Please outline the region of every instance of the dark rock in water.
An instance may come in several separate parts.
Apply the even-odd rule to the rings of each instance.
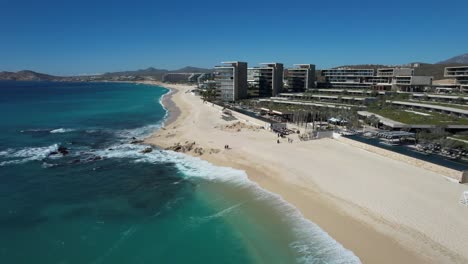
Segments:
[[[136,137],[132,137],[132,140],[136,140]]]
[[[107,149],[110,151],[111,151],[115,150],[112,148]]]
[[[104,159],[100,156],[97,156],[92,159],[94,161],[100,160]]]
[[[140,152],[142,153],[149,153],[153,151],[154,150],[150,147],[149,147],[145,148],[145,149]]]
[[[60,146],[57,150],[59,153],[65,156],[65,155],[69,154],[69,152],[67,148],[62,146]]]
[[[129,143],[132,144],[139,144],[145,142],[142,140],[133,140]]]
[[[54,152],[49,153],[49,157],[51,155],[55,155],[60,154],[56,151],[52,151]]]

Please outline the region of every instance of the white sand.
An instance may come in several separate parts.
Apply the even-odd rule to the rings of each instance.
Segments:
[[[173,115],[169,125],[147,139],[147,143],[167,147],[179,142],[195,141],[197,146],[207,149],[220,149],[218,154],[204,154],[200,157],[216,164],[245,170],[251,179],[270,191],[277,193],[301,210],[306,217],[320,226],[339,242],[359,256],[364,263],[468,263],[468,208],[459,203],[463,191],[468,190],[468,186],[455,183],[440,175],[402,162],[393,160],[331,139],[303,142],[299,141],[297,136],[293,136],[294,143],[290,144],[283,138],[281,144],[276,143],[277,138],[276,134],[263,130],[241,129],[240,133],[227,129],[221,129],[224,125],[236,122],[221,120],[221,113],[209,104],[203,104],[200,98],[186,92],[188,87],[173,85],[164,85],[177,93],[165,99],[166,106]],[[233,149],[227,150],[223,148],[227,143]],[[197,153],[188,153],[197,157]]]

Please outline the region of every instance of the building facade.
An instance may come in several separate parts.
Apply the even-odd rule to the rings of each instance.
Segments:
[[[321,75],[325,78],[325,83],[320,85],[327,88],[344,89],[368,89],[372,88],[373,82],[373,78],[375,73],[374,69],[363,69],[341,68],[323,70]]]
[[[464,93],[468,92],[468,66],[460,66],[456,67],[446,67],[444,71],[444,77],[448,78],[452,78],[455,79],[455,84],[458,85],[460,92],[464,92]]]
[[[235,100],[243,99],[247,97],[247,63],[243,62],[233,61],[235,62],[222,62],[223,66],[215,66],[214,79],[216,83],[217,99],[228,102],[237,101]]]
[[[248,88],[249,97],[268,97],[275,96],[279,93],[283,91],[283,80],[284,68],[282,63],[261,63],[262,67],[248,68],[248,76],[249,90]]]
[[[431,86],[432,84],[432,80],[433,78],[429,76],[395,76],[393,79],[392,85],[394,86],[394,90],[402,92],[423,92],[426,88]]]
[[[315,65],[311,64],[295,64],[293,68],[289,68],[287,71],[288,77],[287,75],[287,80],[288,90],[294,92],[303,92],[307,90],[315,87]]]
[[[365,69],[343,68],[324,70],[322,72],[325,82],[321,83],[320,87],[326,88],[343,89],[347,89],[351,90],[356,89],[386,91],[396,91],[411,92],[422,91],[432,84],[432,77],[424,76],[413,76],[415,70],[411,68],[403,68],[395,67],[393,68],[381,68],[376,71],[373,69]]]

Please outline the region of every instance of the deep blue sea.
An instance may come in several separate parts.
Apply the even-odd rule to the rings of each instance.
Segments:
[[[39,82],[0,82],[0,259],[1,263],[215,263],[359,263],[359,258],[339,244],[279,197],[263,190],[248,179],[244,172],[212,165],[204,161],[181,154],[157,149],[147,154],[140,153],[146,146],[129,143],[133,138],[142,139],[160,127],[168,113],[161,105],[161,98],[168,90],[161,87],[122,83],[61,83]]]

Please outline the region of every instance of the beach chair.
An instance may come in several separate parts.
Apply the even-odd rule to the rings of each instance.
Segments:
[[[462,195],[461,203],[466,206],[468,206],[468,191],[464,191]]]

